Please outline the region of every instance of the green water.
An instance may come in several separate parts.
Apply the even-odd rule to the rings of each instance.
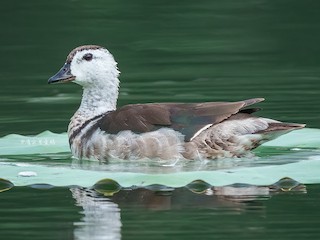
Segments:
[[[18,180],[20,186],[0,193],[0,239],[125,239],[189,239],[197,237],[203,239],[266,239],[319,238],[319,184],[308,185],[306,193],[267,194],[262,197],[254,191],[252,198],[245,201],[213,195],[199,195],[181,188],[175,190],[166,197],[141,190],[121,191],[109,199],[96,195],[86,198],[82,197],[83,189],[69,191],[68,187],[44,189],[36,189],[25,186],[30,184],[32,178],[18,178],[16,172],[27,166],[48,167],[48,171],[37,172],[39,179],[51,180],[59,174],[49,174],[53,167],[62,167],[71,173],[74,168],[84,170],[91,176],[102,172],[169,173],[197,171],[193,178],[201,178],[201,171],[212,171],[226,169],[226,173],[239,168],[245,168],[253,179],[259,179],[255,167],[287,167],[295,172],[284,172],[283,177],[301,171],[311,183],[320,183],[315,173],[319,155],[317,135],[310,135],[310,130],[299,136],[299,144],[285,148],[288,139],[279,147],[260,148],[256,152],[259,158],[210,163],[184,163],[169,167],[161,163],[113,163],[103,166],[93,163],[75,163],[65,145],[59,145],[63,134],[49,138],[59,144],[46,145],[42,142],[35,146],[18,136],[6,144],[8,134],[35,135],[47,130],[59,133],[65,133],[70,118],[79,105],[82,90],[74,84],[48,85],[46,80],[61,67],[70,49],[85,44],[98,44],[106,47],[113,53],[121,71],[121,88],[119,106],[131,103],[164,102],[238,101],[246,98],[263,97],[267,100],[259,105],[263,110],[257,114],[284,121],[306,123],[309,128],[320,128],[319,98],[320,86],[320,2],[312,0],[280,0],[276,1],[260,0],[233,0],[173,1],[59,0],[3,0],[1,6],[0,26],[1,30],[0,47],[0,144],[0,178],[9,175],[2,169],[9,169],[16,174],[7,177]],[[303,162],[304,168],[290,168],[290,164]],[[304,142],[305,149],[291,149]]]
[[[48,129],[55,132],[64,132],[71,116],[79,104],[81,90],[78,86],[71,84],[51,86],[46,83],[48,78],[62,66],[69,51],[79,45],[94,43],[107,47],[114,55],[119,64],[121,75],[121,93],[118,105],[142,102],[167,101],[232,101],[255,97],[264,97],[268,100],[261,105],[264,115],[286,121],[307,123],[309,127],[319,127],[319,76],[320,50],[319,15],[317,10],[320,6],[320,2],[309,0],[304,1],[292,0],[267,1],[257,0],[240,1],[236,0],[178,1],[106,1],[102,0],[88,1],[69,1],[61,0],[53,1],[35,0],[25,1],[2,1],[0,50],[3,57],[0,59],[1,71],[0,107],[1,111],[0,135],[4,136],[9,133],[36,134]]]
[[[146,190],[121,191],[109,200],[93,194],[88,190],[74,188],[71,192],[68,188],[36,189],[25,187],[15,188],[0,195],[1,223],[0,228],[1,236],[6,239],[121,239],[152,239],[274,239],[319,239],[320,213],[317,209],[319,205],[319,185],[307,186],[308,194],[274,194],[270,196],[249,197],[245,199],[240,199],[229,197],[195,194],[184,188],[177,189],[167,194],[161,194]]]

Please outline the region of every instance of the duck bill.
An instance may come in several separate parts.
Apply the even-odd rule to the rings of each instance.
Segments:
[[[54,75],[48,80],[48,84],[58,83],[62,83],[69,82],[75,80],[75,76],[74,76],[71,74],[70,63],[65,63],[63,67]]]

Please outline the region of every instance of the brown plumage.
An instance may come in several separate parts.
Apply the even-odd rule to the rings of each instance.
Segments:
[[[156,130],[162,127],[168,127],[180,132],[185,136],[185,141],[189,141],[197,131],[209,124],[217,124],[237,113],[243,108],[264,100],[261,98],[257,98],[238,102],[217,102],[195,103],[185,104],[187,103],[164,103],[142,104],[127,105],[109,113],[102,118],[99,122],[99,127],[107,133],[116,134],[124,130],[130,130],[136,133],[142,133]]]

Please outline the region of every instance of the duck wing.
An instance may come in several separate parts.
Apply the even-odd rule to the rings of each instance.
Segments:
[[[130,130],[136,133],[142,133],[156,130],[163,127],[171,128],[182,133],[185,137],[185,141],[189,141],[200,130],[221,122],[233,115],[239,112],[252,113],[258,109],[242,109],[253,104],[263,101],[263,98],[256,98],[237,102],[217,102],[195,103],[165,103],[137,104],[127,105],[116,110],[108,113],[100,119],[98,124],[101,130],[111,134],[116,134],[125,130]]]

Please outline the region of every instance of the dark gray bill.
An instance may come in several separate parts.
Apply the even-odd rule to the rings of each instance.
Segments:
[[[70,63],[65,63],[63,67],[53,76],[48,80],[48,84],[56,83],[60,83],[67,82],[75,80],[75,75],[74,77],[71,73],[70,67]]]

